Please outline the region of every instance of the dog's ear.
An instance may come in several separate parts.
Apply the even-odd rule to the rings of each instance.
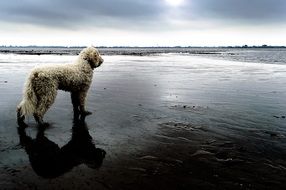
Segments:
[[[90,53],[84,55],[83,58],[85,60],[90,64],[94,63],[96,60],[96,59],[92,52],[88,52]]]
[[[90,52],[88,59],[88,62],[92,68],[96,68],[98,65],[99,60],[99,56],[96,50],[95,51],[95,47],[94,50]]]
[[[80,55],[82,59],[87,61],[88,63],[89,64],[90,64],[92,68],[94,68],[97,61],[97,57],[95,48],[93,47],[88,47],[84,49],[83,49],[80,54]]]
[[[82,59],[88,61],[90,61],[90,59],[92,51],[91,52],[90,48],[86,48],[82,50],[80,54]]]

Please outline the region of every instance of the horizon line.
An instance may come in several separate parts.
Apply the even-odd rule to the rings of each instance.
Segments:
[[[170,46],[127,46],[123,45],[107,46],[95,46],[93,47],[102,48],[258,48],[276,48],[274,47],[286,48],[286,45],[268,45],[265,44],[261,45],[232,45],[212,46],[182,46],[178,45]],[[81,45],[77,46],[57,45],[0,45],[0,48],[34,48],[32,47],[37,48],[80,48],[89,47],[87,46]]]

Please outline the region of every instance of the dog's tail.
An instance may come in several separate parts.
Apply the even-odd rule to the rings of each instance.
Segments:
[[[17,107],[17,111],[20,117],[25,116],[33,114],[36,108],[37,102],[37,98],[32,85],[32,80],[30,80],[30,78],[26,81],[26,83],[24,88],[24,92],[23,99]]]

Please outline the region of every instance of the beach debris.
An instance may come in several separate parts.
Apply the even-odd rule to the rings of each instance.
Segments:
[[[285,138],[285,135],[281,134],[277,132],[271,131],[266,131],[263,133],[270,135],[272,137]]]
[[[236,159],[231,158],[223,159],[216,158],[216,161],[229,166],[239,164],[246,162],[245,161],[241,159],[238,159],[234,158]]]
[[[140,159],[145,160],[158,160],[158,157],[153,156],[149,155],[141,157],[140,158]]]
[[[169,158],[159,158],[154,156],[148,155],[146,156],[141,157],[138,159],[145,160],[155,161],[162,162],[168,164],[183,164],[183,161],[177,159]]]
[[[165,127],[168,127],[180,130],[182,129],[192,131],[199,129],[203,130],[202,127],[203,126],[197,126],[187,123],[173,122],[169,121],[171,122],[162,123],[158,125]]]
[[[274,115],[273,116],[273,117],[279,119],[280,118],[285,119],[286,117],[285,115],[280,116]]]
[[[180,111],[184,111],[196,113],[202,113],[206,112],[209,108],[208,106],[204,107],[203,106],[189,105],[173,105],[169,106],[169,109],[174,109]]]
[[[195,157],[199,156],[197,157],[206,156],[211,156],[215,154],[205,150],[197,150],[196,152],[191,155],[191,157]]]
[[[278,135],[279,134],[271,133],[270,136],[273,137],[277,137]]]
[[[177,137],[177,139],[186,141],[191,142],[193,141],[189,139],[184,137]]]
[[[213,139],[211,140],[207,140],[205,144],[209,145],[217,142],[218,141]]]
[[[129,169],[129,170],[141,172],[146,172],[147,170],[143,168],[133,167],[127,169]]]

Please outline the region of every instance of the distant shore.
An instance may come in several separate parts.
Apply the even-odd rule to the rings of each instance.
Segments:
[[[171,47],[130,47],[122,46],[110,47],[106,47],[100,46],[98,48],[103,55],[128,55],[143,56],[156,54],[169,53],[181,53],[197,55],[219,54],[227,52],[233,50],[238,49],[261,49],[286,48],[286,46],[265,46],[267,45],[259,46],[248,46],[234,46],[212,47],[183,47],[179,46]],[[0,46],[0,53],[5,54],[9,54],[34,55],[78,55],[80,51],[85,47],[83,46],[74,47],[56,46]]]

